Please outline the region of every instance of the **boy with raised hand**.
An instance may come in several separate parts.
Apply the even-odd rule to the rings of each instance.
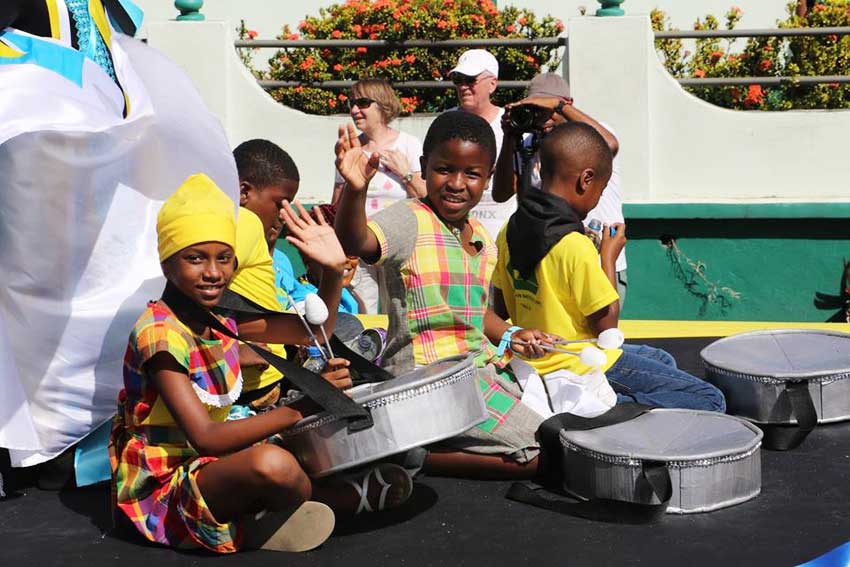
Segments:
[[[542,191],[529,191],[520,201],[518,209],[498,236],[498,263],[493,277],[496,313],[517,325],[535,327],[569,340],[589,339],[618,324],[619,303],[615,285],[615,261],[625,242],[625,226],[619,223],[604,227],[600,254],[585,234],[582,221],[596,205],[611,175],[613,154],[604,139],[592,126],[575,121],[556,126],[544,139],[540,148]],[[618,402],[636,402],[652,406],[725,411],[725,401],[721,392],[711,385],[676,368],[674,363],[666,364],[657,349],[643,347],[639,350],[606,349],[607,361],[601,368],[617,394]],[[582,374],[590,370],[574,354],[550,353],[530,362],[541,376],[562,369]]]
[[[544,417],[520,402],[522,391],[509,367],[511,351],[529,358],[540,356],[549,337],[537,330],[512,327],[488,308],[490,279],[496,260],[496,248],[483,225],[470,215],[489,183],[496,157],[496,140],[487,121],[469,112],[451,111],[438,116],[431,125],[423,143],[422,174],[426,183],[426,197],[398,202],[366,219],[366,189],[379,163],[362,150],[353,128],[341,129],[337,147],[337,168],[346,181],[334,226],[347,252],[377,266],[383,304],[389,307],[389,328],[382,366],[399,375],[447,357],[471,352],[476,354],[478,384],[486,400],[489,418],[483,423],[442,444],[441,449],[432,448],[423,465],[428,473],[491,478],[527,478],[535,475],[539,450],[534,434]]]
[[[267,310],[280,312],[288,309],[286,297],[280,297],[277,284],[281,269],[275,266],[272,251],[286,259],[285,255],[275,249],[275,243],[282,230],[281,213],[284,201],[293,202],[299,187],[299,173],[291,157],[281,148],[268,140],[254,139],[242,143],[234,151],[240,186],[240,210],[237,222],[236,251],[238,266],[228,288]],[[236,404],[258,411],[270,408],[281,398],[280,383],[282,374],[244,344],[240,344],[240,360],[244,381],[242,394]],[[279,356],[286,357],[284,345],[270,344],[264,346]],[[333,359],[328,368],[332,370],[346,368],[348,361]],[[351,385],[347,372],[342,372],[343,380],[339,387],[347,387]],[[286,263],[291,274],[292,270],[287,258]],[[292,285],[297,285],[293,276]],[[291,293],[289,288],[282,293]]]

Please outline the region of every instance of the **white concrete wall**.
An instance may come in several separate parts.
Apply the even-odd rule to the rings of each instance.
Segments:
[[[850,111],[738,112],[717,108],[688,94],[667,74],[656,55],[648,17],[629,16],[617,18],[576,18],[569,20],[569,77],[577,107],[614,127],[620,139],[624,189],[628,202],[755,202],[779,200],[825,201],[850,199],[850,179],[846,174],[846,132],[850,131]],[[179,62],[192,78],[211,109],[221,118],[233,146],[248,138],[263,137],[273,140],[292,154],[302,174],[302,198],[306,200],[329,200],[334,174],[332,149],[338,125],[347,123],[347,117],[313,117],[277,104],[256,83],[235,55],[231,25],[222,22],[192,23],[163,22],[149,24],[149,43]],[[423,116],[397,120],[397,127],[423,138],[431,118]]]
[[[663,67],[654,51],[648,19],[641,17],[617,18],[575,18],[569,24],[570,80],[578,106],[609,123],[617,130],[621,142],[624,185],[629,202],[768,201],[776,200],[825,201],[850,199],[850,179],[847,175],[846,133],[850,127],[850,111],[741,112],[718,108],[685,92]]]
[[[279,104],[266,93],[242,64],[232,47],[234,35],[229,25],[223,22],[160,22],[148,24],[148,40],[150,45],[162,51],[178,62],[194,81],[208,106],[221,120],[232,146],[251,138],[267,138],[280,145],[291,155],[299,168],[301,179],[300,199],[310,201],[329,201],[332,192],[335,168],[333,150],[338,126],[349,123],[348,115],[329,117],[311,116]],[[395,126],[423,139],[432,118],[427,116],[398,119]]]

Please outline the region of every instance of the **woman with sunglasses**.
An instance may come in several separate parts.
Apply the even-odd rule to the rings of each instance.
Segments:
[[[355,126],[360,132],[359,139],[364,151],[369,154],[376,153],[380,156],[379,170],[369,184],[366,213],[370,215],[400,200],[425,196],[425,183],[420,173],[421,169],[419,161],[422,154],[422,146],[420,140],[414,136],[388,126],[401,113],[401,105],[389,82],[379,78],[365,78],[354,84],[348,100],[351,118]],[[378,287],[373,271],[361,264],[352,281],[351,286],[363,302],[368,314],[378,313]],[[336,172],[332,204],[338,204],[344,183],[342,176]],[[340,126],[340,133],[345,132],[345,126]]]

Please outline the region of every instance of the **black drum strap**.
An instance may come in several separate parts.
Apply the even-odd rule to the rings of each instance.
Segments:
[[[307,396],[336,418],[346,422],[349,433],[366,429],[373,426],[372,416],[367,409],[354,402],[351,398],[318,375],[305,369],[297,364],[274,354],[248,341],[242,341],[282,374]],[[202,323],[229,337],[240,340],[238,336],[208,311],[198,306],[169,283],[163,295],[163,300],[180,319]]]
[[[386,381],[395,378],[392,374],[381,368],[351,349],[336,336],[332,334],[329,340],[334,353],[350,362],[350,368],[356,372],[356,376],[353,377],[355,385],[360,384]],[[230,289],[226,289],[216,310],[225,313],[231,313],[235,315],[264,315],[278,313],[267,309],[255,303]]]
[[[768,449],[783,451],[793,449],[800,445],[817,425],[817,413],[810,393],[808,381],[787,382],[784,392],[788,397],[792,410],[792,415],[797,421],[797,425],[773,424],[758,424],[764,433],[763,444]]]
[[[654,522],[664,514],[672,494],[672,487],[666,463],[660,462],[644,461],[638,481],[638,492],[654,495],[659,504],[645,504],[601,498],[582,500],[566,495],[563,491],[563,447],[560,440],[560,430],[588,430],[628,421],[652,409],[647,406],[631,403],[618,405],[596,418],[585,418],[566,413],[554,415],[543,422],[537,432],[541,452],[538,467],[541,471],[541,483],[526,481],[513,483],[505,496],[509,499],[567,515],[608,522],[636,524]]]
[[[335,335],[332,335],[329,340],[332,348],[335,354],[350,361],[350,369],[356,371],[357,377],[354,384],[381,382],[389,380],[395,377],[386,370],[379,367],[350,348]]]

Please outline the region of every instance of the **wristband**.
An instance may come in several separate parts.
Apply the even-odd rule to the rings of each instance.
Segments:
[[[555,112],[566,118],[563,112],[563,107],[569,104],[570,106],[573,102],[571,98],[562,98],[559,102],[555,109]]]
[[[522,330],[522,327],[516,326],[511,326],[504,332],[500,340],[496,353],[498,357],[502,357],[511,344],[511,338],[513,334],[517,331]]]

